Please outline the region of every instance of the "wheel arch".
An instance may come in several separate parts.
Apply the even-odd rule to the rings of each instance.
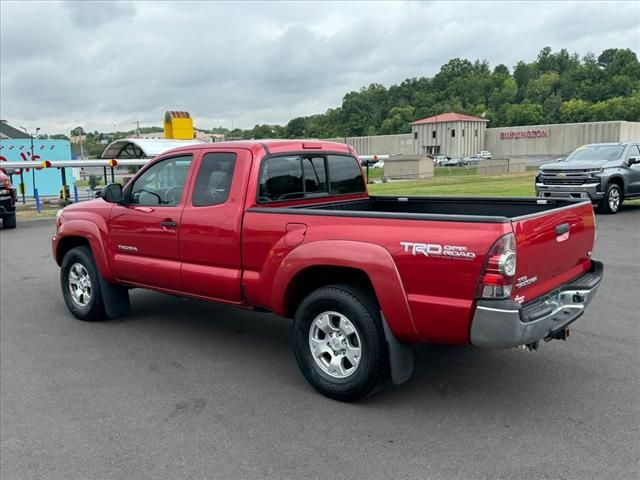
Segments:
[[[400,340],[409,342],[422,340],[414,324],[409,306],[408,299],[401,278],[391,254],[384,248],[379,245],[363,242],[340,240],[326,240],[306,243],[290,252],[281,262],[272,283],[271,296],[272,311],[291,318],[297,306],[306,293],[321,286],[333,283],[352,283],[362,288],[368,289],[375,297],[393,334]]]
[[[607,183],[608,185],[615,184],[620,187],[622,199],[623,198],[625,197],[625,185],[623,177],[619,175],[615,175],[610,178],[609,179]]]
[[[306,268],[300,271],[292,278],[291,278],[284,295],[284,316],[291,319],[300,304],[306,296],[315,290],[322,287],[334,284],[347,284],[356,286],[363,290],[371,292],[375,296],[375,292],[370,279],[366,272],[358,268],[332,265],[314,265]]]
[[[78,220],[70,220],[61,225],[56,235],[57,239],[54,245],[54,257],[57,264],[61,265],[64,255],[71,249],[78,246],[87,246],[90,248],[99,272],[106,280],[112,279],[110,266],[107,258],[106,245],[106,233],[102,232],[96,224],[90,221]]]

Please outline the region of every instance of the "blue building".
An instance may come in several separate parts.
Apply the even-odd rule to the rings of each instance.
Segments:
[[[31,145],[31,139],[8,139],[0,138],[0,169],[3,161],[24,162],[34,161],[41,162],[48,160],[72,160],[70,142],[66,140],[47,140],[33,139],[33,153]],[[58,195],[61,189],[61,169],[53,168],[24,171],[22,176],[24,180],[25,194],[33,197],[33,190],[34,180],[40,196],[47,196]],[[73,185],[74,180],[72,168],[65,168],[66,181],[68,185]],[[20,183],[20,175],[15,173],[12,176],[12,181],[17,188]]]

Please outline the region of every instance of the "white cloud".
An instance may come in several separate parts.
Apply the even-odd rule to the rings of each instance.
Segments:
[[[435,74],[440,66],[453,57],[488,60],[493,66],[501,62],[511,67],[520,59],[533,60],[543,46],[584,53],[611,48],[638,48],[640,9],[637,3],[484,2],[412,3],[254,2],[250,3],[164,2],[117,3],[101,2],[0,2],[0,116],[13,123],[38,126],[51,133],[65,131],[79,124],[90,130],[111,130],[114,121],[120,129],[130,129],[134,119],[158,126],[166,109],[188,109],[202,128],[218,125],[250,127],[257,123],[284,123],[295,116],[314,114],[339,105],[344,94],[373,82],[389,85],[409,77]]]

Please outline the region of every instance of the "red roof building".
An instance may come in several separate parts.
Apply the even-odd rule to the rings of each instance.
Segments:
[[[411,125],[413,136],[415,154],[430,155],[443,155],[453,158],[461,158],[479,153],[483,149],[487,119],[453,112],[448,112],[414,121]]]
[[[452,112],[448,112],[417,120],[411,123],[411,125],[422,124],[434,123],[447,122],[470,121],[474,121],[489,122],[486,119],[458,113]]]

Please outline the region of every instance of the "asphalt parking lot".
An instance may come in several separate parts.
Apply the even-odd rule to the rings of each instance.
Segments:
[[[58,271],[50,256],[50,236],[54,230],[53,220],[22,222],[15,231],[0,231],[1,268],[0,313],[0,475],[1,479],[99,479],[386,478],[409,479],[444,478],[637,478],[640,465],[640,205],[624,207],[616,216],[599,216],[595,256],[605,261],[606,277],[587,314],[576,323],[569,341],[543,344],[537,353],[428,346],[419,346],[415,375],[402,387],[386,387],[357,404],[340,404],[314,392],[298,371],[290,346],[290,322],[275,316],[236,311],[224,307],[142,291],[132,291],[133,314],[125,318],[94,324],[74,320],[64,306],[58,284]]]

